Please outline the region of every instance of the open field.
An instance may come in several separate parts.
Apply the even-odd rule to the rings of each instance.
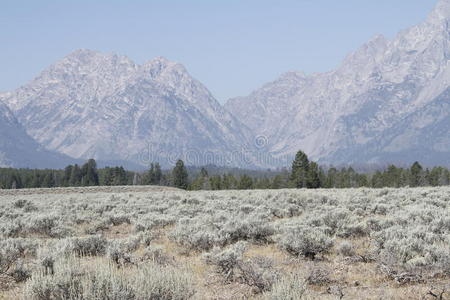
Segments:
[[[102,187],[98,188],[82,188],[0,191],[0,299],[130,299],[422,299],[450,299],[450,188],[305,190],[288,190],[193,192],[157,187]]]

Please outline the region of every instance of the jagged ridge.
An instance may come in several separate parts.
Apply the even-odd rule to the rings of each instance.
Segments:
[[[141,164],[145,164],[158,159],[163,165],[170,165],[178,158],[184,158],[193,164],[212,163],[237,165],[244,163],[231,155],[253,149],[250,131],[223,108],[203,85],[189,75],[183,66],[160,57],[141,65],[136,64],[126,57],[113,54],[104,54],[89,50],[78,50],[51,66],[30,83],[2,98],[13,110],[30,135],[47,148],[78,158],[93,158],[105,160],[126,160]],[[246,164],[254,165],[251,157]]]
[[[298,149],[303,149],[314,158],[324,163],[340,164],[345,163],[369,163],[408,162],[414,159],[423,160],[431,164],[440,164],[440,157],[450,154],[450,150],[435,146],[439,138],[427,138],[427,144],[421,148],[420,155],[413,143],[399,143],[385,138],[395,131],[397,134],[411,132],[411,128],[431,115],[421,116],[420,112],[434,102],[450,86],[450,45],[448,21],[450,16],[450,0],[444,0],[439,2],[434,10],[423,23],[401,32],[392,40],[388,40],[382,36],[378,36],[347,57],[339,68],[327,73],[308,76],[299,76],[295,73],[290,73],[252,93],[248,96],[229,100],[225,106],[257,134],[267,135],[270,145],[269,150],[276,155],[292,156]],[[441,154],[425,158],[425,151],[437,151]],[[416,151],[415,155],[403,155],[409,151]],[[425,136],[425,128],[417,136]],[[251,113],[256,107],[258,115]]]

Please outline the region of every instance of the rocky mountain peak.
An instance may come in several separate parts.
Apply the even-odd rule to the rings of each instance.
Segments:
[[[387,46],[389,41],[382,35],[376,35],[370,40],[357,50],[354,52],[348,55],[344,61],[343,65],[350,65],[353,70],[355,65],[367,64],[368,60],[375,61],[379,56],[383,54]]]
[[[251,134],[247,129],[218,103],[207,89],[197,80],[191,77],[183,65],[162,57],[158,57],[142,65],[137,65],[125,56],[101,53],[89,50],[81,49],[70,54],[44,71],[30,83],[8,94],[0,95],[0,99],[8,104],[28,133],[46,148],[77,158],[95,158],[100,160],[123,161],[144,164],[155,161],[167,166],[172,163],[171,158],[194,152],[199,161],[207,158],[202,154],[206,151],[217,154],[223,161],[227,160],[225,155],[254,145],[247,139]],[[197,162],[188,162],[192,164],[201,164]]]
[[[164,77],[162,78],[169,79],[166,77],[171,76],[173,80],[175,77],[179,77],[183,76],[186,77],[190,77],[187,71],[183,65],[169,60],[164,57],[159,56],[145,63],[142,67],[143,71],[149,75],[154,80],[158,80],[159,77]]]
[[[428,18],[428,21],[431,23],[438,24],[449,21],[450,19],[450,0],[439,0],[439,1],[431,13]]]
[[[89,49],[80,48],[82,49],[77,49],[67,55],[66,58],[78,59],[82,60],[83,59],[91,58],[96,56],[101,55],[99,52]]]
[[[149,67],[153,67],[157,68],[158,67],[162,69],[163,69],[171,65],[175,64],[175,63],[162,56],[158,56],[153,59],[147,62],[145,65],[148,65]]]
[[[125,56],[112,53],[102,53],[97,51],[86,49],[79,49],[74,51],[48,68],[48,69],[43,72],[62,72],[66,73],[71,72],[77,73],[80,72],[90,73],[94,75],[100,72],[105,73],[103,72],[125,71],[127,68],[130,71],[135,70],[137,66],[132,60]]]

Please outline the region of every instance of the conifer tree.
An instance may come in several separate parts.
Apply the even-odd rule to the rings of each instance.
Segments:
[[[321,185],[319,175],[319,169],[318,164],[314,162],[310,162],[309,165],[307,173],[307,188],[311,188],[315,189],[320,187]]]
[[[127,174],[125,170],[122,166],[118,167],[115,167],[113,173],[113,185],[127,185],[128,181]]]
[[[188,174],[186,169],[182,160],[178,160],[173,170],[172,169],[173,182],[174,186],[183,189],[187,189],[188,185]]]
[[[271,188],[274,189],[280,189],[284,187],[283,184],[284,183],[283,176],[281,175],[276,175],[273,179],[271,184]]]
[[[161,184],[162,178],[163,176],[161,167],[159,163],[155,163],[154,170],[154,184],[159,185]]]
[[[210,189],[215,190],[219,190],[223,189],[222,184],[222,178],[220,175],[216,175],[211,177],[210,176],[209,181],[205,179],[205,184],[209,184]],[[204,187],[203,189],[205,189]]]
[[[49,188],[53,187],[55,186],[55,182],[53,173],[48,171],[44,178],[42,185],[42,187]]]
[[[298,151],[296,155],[295,159],[292,164],[291,179],[295,188],[303,188],[307,187],[308,174],[309,166],[309,161],[307,155],[302,151]]]
[[[208,177],[208,173],[206,169],[203,167],[202,167],[200,171],[200,176],[205,177],[205,178]]]
[[[222,180],[222,188],[228,190],[232,189],[236,189],[237,187],[237,181],[235,177],[231,174],[224,174]]]
[[[423,183],[424,183],[422,178],[423,176],[423,169],[421,165],[416,161],[411,167],[410,170],[410,183],[411,187],[417,187],[423,185]]]
[[[144,184],[148,185],[152,185],[154,183],[155,177],[155,168],[154,163],[151,163],[149,170],[147,172],[144,177]]]
[[[374,188],[379,188],[383,187],[383,176],[381,172],[380,171],[376,171],[372,176],[371,181],[371,186]]]
[[[251,177],[245,174],[241,176],[240,179],[238,186],[238,189],[243,190],[252,189],[253,187],[253,181]]]
[[[439,177],[438,181],[438,185],[440,186],[449,185],[450,178],[450,174],[448,169],[444,168],[442,168],[442,171]]]
[[[71,186],[79,186],[81,183],[82,173],[80,167],[76,164],[75,164],[72,169],[72,172],[70,177],[69,184]]]
[[[73,167],[72,165],[68,165],[64,170],[64,176],[63,174],[62,185],[65,186],[69,186],[71,175]]]
[[[336,168],[333,167],[329,169],[326,176],[325,187],[328,188],[333,188],[337,187],[336,184],[337,180],[338,172]]]
[[[147,172],[144,177],[144,184],[149,185],[158,185],[161,183],[162,177],[162,171],[160,166],[159,163],[151,163],[149,170]]]
[[[82,176],[81,183],[82,181],[82,186],[95,186],[99,185],[99,178],[97,170],[97,165],[95,160],[94,159],[90,159],[83,165],[82,170]]]
[[[259,189],[270,189],[271,187],[271,181],[266,177],[259,179],[256,183],[256,188]]]

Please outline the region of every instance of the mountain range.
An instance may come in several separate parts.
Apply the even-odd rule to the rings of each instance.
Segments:
[[[268,141],[268,151],[276,156],[291,155],[298,149],[302,149],[313,158],[327,164],[363,164],[410,163],[417,159],[426,164],[448,164],[450,160],[450,116],[448,91],[450,80],[450,0],[441,0],[423,23],[401,32],[392,40],[377,36],[347,57],[339,68],[330,72],[308,76],[299,72],[286,73],[276,80],[255,91],[248,96],[229,100],[225,107],[256,134],[266,136]]]
[[[146,165],[153,161],[159,161],[165,166],[173,165],[175,159],[182,158],[192,165],[210,164],[247,167],[270,167],[286,165],[298,150],[302,149],[312,158],[324,164],[366,164],[409,163],[418,160],[427,165],[450,164],[450,0],[441,0],[424,22],[403,31],[391,40],[377,36],[348,56],[338,68],[329,72],[307,75],[301,72],[290,72],[256,90],[247,96],[229,99],[223,107],[202,84],[191,76],[182,65],[160,57],[139,65],[124,56],[105,54],[89,50],[77,50],[51,66],[29,83],[13,91],[0,95],[0,164],[13,166],[60,165],[68,160],[93,158],[110,162],[126,162],[136,165]]]
[[[251,149],[252,145],[246,142],[250,140],[251,132],[214,99],[210,92],[199,82],[191,77],[182,65],[160,57],[154,59],[142,65],[137,65],[126,57],[113,54],[104,54],[89,50],[77,50],[48,68],[30,83],[12,92],[0,97],[14,112],[19,121],[27,130],[28,134],[47,149],[80,159],[93,158],[105,161],[127,161],[143,165],[157,160],[168,166],[181,156],[196,165],[210,163],[223,164],[221,160],[240,149]]]

